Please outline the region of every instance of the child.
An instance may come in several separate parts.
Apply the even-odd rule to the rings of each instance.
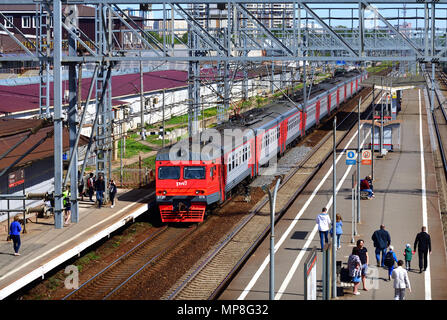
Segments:
[[[336,216],[336,239],[337,249],[339,249],[341,248],[340,241],[341,235],[343,234],[342,225],[343,227],[342,219],[341,215],[337,213]],[[332,234],[332,227],[330,230],[331,236]]]
[[[413,253],[411,248],[410,245],[411,244],[406,244],[406,249],[405,247],[404,253],[406,269],[409,271],[411,270],[411,266],[410,266]]]

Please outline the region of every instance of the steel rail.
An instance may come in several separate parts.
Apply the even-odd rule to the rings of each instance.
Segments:
[[[172,293],[166,298],[169,300],[175,299],[179,292],[185,288],[194,278],[233,238],[261,209],[268,202],[268,197],[264,197],[241,223],[237,225],[219,245]],[[248,258],[255,248],[259,246],[262,241],[267,235],[271,227],[269,224],[266,228],[254,242],[251,247],[247,250],[243,256],[236,264],[230,272],[211,295],[208,299],[216,299],[228,282],[242,265]],[[297,196],[301,193],[324,163],[330,156],[331,153],[330,151],[321,163],[317,165],[313,171],[293,195],[289,199],[285,206],[275,215],[275,225],[285,213]],[[300,164],[289,172],[279,187],[281,189],[294,175],[319,149],[332,135],[331,131],[313,148],[300,163]],[[343,124],[344,121],[354,113],[356,113],[356,107],[355,110],[351,111],[337,127]],[[338,145],[350,131],[355,124],[355,122],[343,136]],[[372,90],[365,98],[366,101],[372,94]],[[367,109],[370,108],[371,104]]]
[[[444,147],[439,129],[434,109],[431,113],[436,133],[438,145],[439,147],[441,158],[443,165],[443,169],[445,178],[447,179],[447,161]],[[443,107],[442,107],[440,99],[437,90],[436,91],[434,87],[434,91],[437,101],[438,99],[438,106],[441,110],[443,115],[446,122],[447,124],[447,116]],[[428,92],[429,88],[428,83],[431,82],[431,77],[424,67],[424,73],[426,76],[427,82],[426,86]],[[432,103],[430,94],[428,94],[428,98],[430,102],[431,103]]]
[[[91,278],[85,282],[77,289],[76,289],[61,299],[65,300],[70,297],[74,294],[78,292],[84,287],[95,279],[103,274],[113,266],[124,259],[144,244],[145,244],[152,239],[156,237],[167,230],[167,225],[159,230],[156,231],[152,233],[145,239],[139,243],[123,254],[111,263],[96,274]]]

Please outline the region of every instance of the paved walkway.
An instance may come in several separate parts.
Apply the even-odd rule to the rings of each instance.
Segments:
[[[41,277],[46,273],[79,253],[101,239],[108,236],[114,231],[148,210],[148,200],[153,194],[149,193],[147,189],[138,189],[134,190],[119,190],[117,203],[113,209],[108,206],[99,209],[90,202],[80,202],[79,222],[60,229],[54,229],[54,218],[38,219],[38,223],[28,223],[27,228],[28,233],[21,235],[22,246],[20,250],[21,256],[13,256],[12,242],[6,242],[6,234],[3,230],[0,234],[0,299],[4,298],[34,280]]]
[[[387,270],[377,267],[371,235],[383,223],[391,236],[391,241],[399,259],[403,259],[403,251],[407,242],[413,246],[415,237],[422,225],[427,225],[433,248],[427,272],[421,274],[412,271],[409,275],[413,291],[407,294],[407,299],[447,299],[447,259],[440,217],[435,174],[424,102],[424,92],[418,90],[404,91],[402,110],[397,119],[402,120],[401,139],[402,150],[389,153],[383,158],[375,160],[375,177],[374,186],[376,198],[370,201],[361,201],[361,222],[358,226],[358,235],[354,240],[363,239],[368,250],[370,259],[369,280],[367,284],[368,291],[361,291],[359,296],[351,295],[352,289],[345,288],[346,295],[337,299],[391,300],[394,295],[393,282],[387,282]],[[295,201],[281,220],[275,227],[275,299],[304,299],[303,262],[312,247],[320,248],[318,232],[315,219],[323,207],[328,207],[332,215],[332,158],[330,158],[300,196]],[[269,277],[269,237],[267,237],[233,280],[220,299],[268,299]],[[337,258],[345,265],[353,247],[351,240],[352,219],[351,178],[355,168],[345,165],[345,154],[341,152],[344,148],[357,148],[357,132],[351,132],[339,148],[337,167],[337,212],[343,216],[343,224],[342,248],[337,251]],[[318,289],[321,289],[322,269],[322,253],[317,254],[317,269]],[[361,177],[370,173],[370,166],[361,166]],[[417,254],[413,257],[412,267],[418,269],[418,259]],[[422,140],[420,133],[420,123],[422,123]]]

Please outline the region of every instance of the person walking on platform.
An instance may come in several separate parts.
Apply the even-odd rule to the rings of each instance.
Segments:
[[[94,186],[93,173],[90,173],[88,178],[87,181],[87,185],[88,193],[90,201],[91,202],[93,202],[93,199],[92,199],[94,192]]]
[[[397,261],[398,267],[392,272],[392,276],[391,276],[394,280],[394,284],[393,286],[395,290],[395,293],[394,300],[404,300],[405,298],[405,291],[407,287],[411,293],[411,287],[409,279],[407,269],[406,271],[403,267],[404,262],[401,260]]]
[[[80,197],[82,202],[84,198],[84,179],[81,175],[81,173],[78,169],[78,192]]]
[[[431,252],[431,240],[430,235],[426,232],[426,228],[424,225],[421,229],[421,232],[417,234],[414,244],[414,251],[418,250],[419,265],[420,273],[422,273],[422,271],[426,271],[428,262],[427,257],[429,252],[430,254]]]
[[[363,288],[364,291],[368,291],[365,284],[366,280],[366,275],[368,270],[369,258],[368,254],[367,249],[364,245],[364,241],[361,239],[359,239],[356,244],[358,249],[358,251],[357,252],[361,262],[361,266],[362,272],[361,277]]]
[[[394,247],[390,245],[389,248],[389,250],[386,255],[384,263],[385,265],[388,269],[388,281],[392,280],[391,279],[391,275],[394,268],[395,262],[398,262],[396,255],[394,251]]]
[[[342,219],[341,215],[337,213],[336,216],[336,241],[337,249],[340,249],[341,247],[340,243],[341,237],[341,236],[343,233],[342,227],[343,225]],[[333,237],[332,230],[332,228],[330,228],[330,232],[332,237]]]
[[[63,193],[63,202],[65,214],[64,225],[68,225],[71,215],[71,207],[70,196],[71,196],[70,192],[70,188],[68,185]]]
[[[358,249],[359,248],[355,247],[352,249],[352,253],[348,258],[348,264],[347,262],[349,274],[350,278],[351,277],[353,284],[354,282],[353,294],[355,295],[359,295],[360,293],[358,290],[359,284],[361,279],[362,271],[361,265],[361,261],[358,255]]]
[[[19,221],[19,216],[15,215],[13,219],[13,221],[10,226],[10,230],[9,234],[13,242],[14,256],[20,256],[19,251],[21,244],[20,233],[22,230],[21,225]]]
[[[385,227],[382,223],[379,230],[376,230],[373,234],[371,239],[373,240],[374,245],[375,249],[375,253],[378,267],[380,266],[384,267],[384,261],[387,247],[391,244],[391,239],[389,234],[385,229]],[[380,254],[382,254],[382,258],[380,260]]]
[[[411,248],[410,244],[406,244],[406,247],[404,251],[405,265],[407,271],[410,271],[411,269],[411,262],[413,254],[414,253]]]
[[[117,192],[117,188],[115,182],[114,184],[114,180],[110,180],[109,187],[109,195],[111,203],[111,208],[113,208],[115,203],[115,197]]]
[[[324,207],[322,210],[322,213],[319,214],[316,219],[316,224],[317,222],[320,238],[321,249],[323,252],[324,248],[324,239],[327,244],[328,242],[328,232],[330,228],[331,220],[327,212],[327,208]]]
[[[99,177],[97,181],[96,179],[95,185],[97,201],[98,201],[98,208],[101,208],[103,202],[104,196],[105,186],[105,182],[102,175],[99,175]]]

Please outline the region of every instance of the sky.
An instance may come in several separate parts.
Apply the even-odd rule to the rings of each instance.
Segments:
[[[355,8],[353,12],[354,17],[358,16],[358,4],[337,4],[337,9],[333,9],[334,4],[316,4],[312,5],[308,4],[311,9],[317,8],[331,8],[331,17],[342,18],[349,18],[344,20],[331,21],[331,26],[342,25],[351,28],[351,8]],[[412,27],[419,27],[423,26],[424,4],[408,4],[406,7],[406,16],[410,18],[405,21],[412,24]],[[397,17],[398,13],[401,18],[400,23],[403,23],[404,10],[402,4],[381,4],[379,5],[375,5],[381,15],[387,18]],[[436,18],[447,19],[447,5],[436,4]],[[154,15],[152,16],[156,19],[162,19],[163,15],[161,10],[163,6],[161,5],[153,5]],[[323,10],[314,10],[321,17],[328,17],[329,9],[325,9]],[[446,29],[446,20],[436,21],[436,28]],[[374,17],[372,11],[368,10],[364,13],[366,17]],[[138,8],[138,5],[123,5],[119,7],[126,8],[130,7],[134,8]],[[418,8],[417,13],[420,17],[416,24],[416,19],[409,19],[416,16],[416,7]],[[392,25],[397,25],[397,20],[390,20],[389,20]],[[353,26],[358,28],[358,22],[354,19]],[[304,17],[305,13],[302,9],[302,17]],[[403,8],[399,10],[392,8]],[[379,22],[379,25],[384,25],[383,23]],[[325,23],[329,23],[326,19]],[[368,22],[373,26],[372,22]]]

